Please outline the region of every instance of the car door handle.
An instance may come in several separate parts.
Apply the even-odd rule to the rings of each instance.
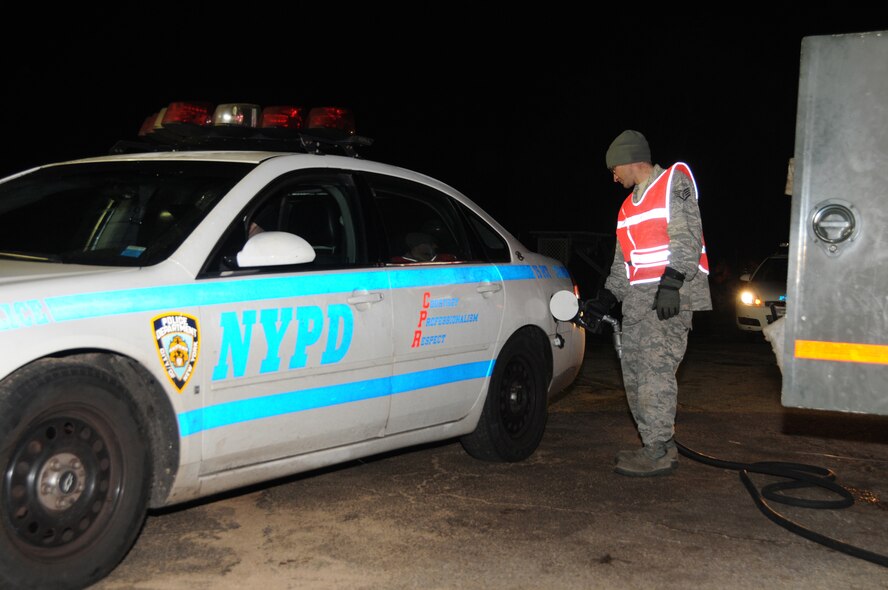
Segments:
[[[352,295],[346,299],[347,303],[354,306],[359,310],[368,310],[371,304],[379,302],[383,300],[383,293],[379,292],[370,292],[366,290],[355,290]]]
[[[497,292],[502,289],[502,284],[498,283],[491,283],[486,281],[477,286],[476,290],[480,293],[486,298],[489,298],[492,294]]]

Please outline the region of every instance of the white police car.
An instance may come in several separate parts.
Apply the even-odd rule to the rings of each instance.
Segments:
[[[196,149],[119,154],[40,167],[0,181],[0,470],[0,587],[81,587],[107,575],[134,543],[148,508],[166,506],[232,488],[406,446],[459,437],[469,454],[485,460],[516,461],[531,455],[545,432],[547,395],[566,387],[578,373],[585,347],[582,329],[553,320],[547,305],[556,291],[575,288],[566,269],[554,260],[532,253],[462,194],[424,175],[358,158],[315,153],[334,143],[352,152],[355,139],[312,132],[304,121],[294,136],[312,154],[275,151],[209,151],[214,142],[236,146],[246,133],[236,126],[211,134],[193,127],[211,120],[206,105],[178,105],[148,122],[162,140],[147,144],[156,151],[174,135]],[[261,112],[251,106],[223,105],[215,120],[245,120],[252,130]],[[270,116],[260,143],[273,146],[278,139]],[[268,110],[287,126],[303,112]],[[342,127],[342,112],[327,109],[319,115]]]
[[[736,325],[740,330],[748,332],[761,332],[764,327],[785,316],[788,266],[787,246],[781,245],[780,249],[774,254],[765,258],[751,274],[744,274],[739,278],[743,284],[738,294],[736,304]]]

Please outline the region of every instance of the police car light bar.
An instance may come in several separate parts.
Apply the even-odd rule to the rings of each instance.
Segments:
[[[281,105],[265,107],[249,103],[227,103],[216,106],[206,102],[175,102],[145,119],[138,133],[139,141],[120,141],[112,147],[111,153],[124,153],[187,149],[258,149],[322,153],[327,153],[331,150],[358,158],[357,147],[372,145],[371,139],[356,135],[355,117],[349,109],[335,107],[305,108],[293,105]]]
[[[336,130],[353,136],[356,132],[354,114],[348,109],[336,107],[318,107],[310,109],[306,118],[304,108],[292,105],[270,106],[263,109],[258,105],[246,103],[233,103],[221,104],[214,108],[210,103],[198,102],[173,102],[165,109],[145,119],[139,131],[139,136],[146,136],[157,130],[172,124],[188,124],[203,127],[237,127],[271,129],[287,129],[292,130],[317,129]]]

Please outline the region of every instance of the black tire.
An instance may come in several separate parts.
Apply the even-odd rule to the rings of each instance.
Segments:
[[[0,588],[80,589],[104,577],[118,564],[133,544],[145,520],[151,472],[147,445],[135,411],[122,384],[112,375],[81,362],[55,359],[33,363],[0,383],[0,467],[3,477],[0,489]]]
[[[464,449],[473,457],[488,461],[512,462],[524,460],[536,450],[543,436],[547,419],[547,391],[545,357],[539,343],[527,332],[519,332],[507,342],[496,361],[484,407],[475,431],[460,438]]]

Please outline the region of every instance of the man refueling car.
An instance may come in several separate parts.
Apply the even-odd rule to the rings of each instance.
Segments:
[[[604,286],[594,298],[585,303],[584,314],[587,322],[607,315],[617,301],[622,301],[622,369],[628,403],[643,444],[642,449],[620,451],[615,458],[615,472],[629,476],[650,476],[668,474],[676,468],[678,455],[673,437],[677,398],[676,372],[685,352],[693,311],[711,309],[708,281],[708,266],[697,199],[697,190],[690,167],[679,162],[666,169],[652,164],[649,144],[641,133],[628,129],[615,138],[606,152],[606,164],[615,182],[632,191],[619,211],[614,261]]]

